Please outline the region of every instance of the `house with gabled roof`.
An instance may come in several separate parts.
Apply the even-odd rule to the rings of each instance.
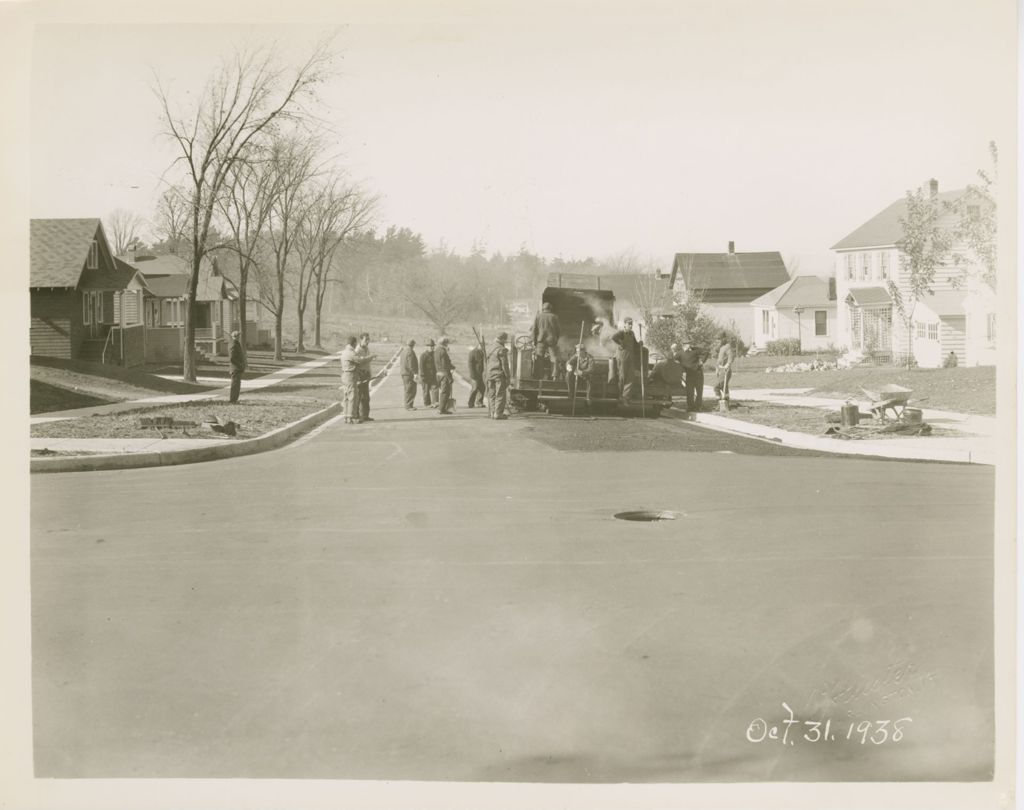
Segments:
[[[750,308],[751,302],[775,289],[789,280],[789,274],[780,253],[776,251],[736,253],[734,242],[730,241],[726,253],[676,253],[668,282],[676,300],[682,300],[690,291],[699,293],[709,314],[721,325],[733,328],[747,345],[753,342],[753,325]]]
[[[135,366],[144,362],[146,337],[142,317],[142,303],[146,288],[144,277],[136,269],[114,258],[99,218],[78,219],[33,219],[30,223],[30,352],[34,355]]]
[[[835,279],[801,274],[751,302],[750,306],[753,310],[753,335],[752,346],[763,350],[769,342],[777,340],[798,340],[801,348],[806,351],[824,350],[835,344],[836,332],[836,294]]]
[[[988,285],[950,260],[937,270],[931,292],[913,305],[908,291],[902,295],[907,306],[913,306],[912,341],[896,312],[889,288],[890,279],[902,292],[907,283],[907,273],[902,269],[899,243],[903,237],[902,219],[907,215],[906,197],[892,203],[834,245],[837,300],[838,345],[883,359],[901,362],[910,350],[921,367],[939,367],[952,352],[960,365],[995,365],[995,293]],[[931,179],[927,191],[946,209],[968,193],[967,188],[940,193],[937,180]],[[957,215],[948,209],[937,224],[953,231]],[[957,253],[967,253],[963,246],[955,246]]]

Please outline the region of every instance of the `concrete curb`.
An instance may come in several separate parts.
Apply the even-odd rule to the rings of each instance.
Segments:
[[[842,440],[815,436],[706,413],[692,414],[674,407],[665,411],[670,417],[687,421],[709,429],[738,435],[807,450],[844,455],[862,455],[868,457],[913,461],[939,461],[994,466],[994,453],[975,449],[928,446],[929,439],[891,439],[878,441],[864,440]]]
[[[29,461],[31,473],[75,472],[126,469],[187,464],[254,454],[280,448],[299,436],[340,413],[342,404],[336,402],[325,408],[288,425],[258,437],[217,446],[172,451],[54,458],[34,458]]]

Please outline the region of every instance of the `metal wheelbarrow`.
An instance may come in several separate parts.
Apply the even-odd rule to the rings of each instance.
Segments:
[[[925,401],[924,399],[911,399],[912,390],[893,384],[888,384],[874,391],[863,388],[859,389],[870,399],[870,412],[881,421],[886,421],[886,412],[891,410],[894,418],[898,421],[903,421],[907,407],[913,403],[917,403]]]

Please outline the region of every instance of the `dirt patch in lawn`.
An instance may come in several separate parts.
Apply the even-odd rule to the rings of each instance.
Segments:
[[[143,408],[121,412],[33,425],[31,431],[32,438],[224,438],[224,434],[215,432],[203,424],[205,420],[234,421],[237,426],[237,439],[254,438],[284,426],[325,408],[329,403],[325,401],[268,394],[251,394],[232,406],[221,399]],[[195,425],[155,428],[142,426],[142,420],[166,416],[178,423],[191,422]]]
[[[733,400],[727,417],[756,424],[812,435],[823,436],[829,427],[839,425],[826,421],[829,409],[810,407],[791,406],[757,401],[739,401]],[[883,432],[883,428],[894,423],[883,423],[862,413],[860,429],[852,431],[862,438],[890,438],[894,439],[905,438],[911,434],[896,432]],[[929,435],[937,437],[959,437],[965,435],[958,431],[947,428],[941,428],[930,425],[931,431]]]
[[[732,389],[799,388],[811,389],[808,394],[839,399],[865,399],[862,389],[875,390],[884,384],[895,384],[913,390],[912,399],[923,400],[924,407],[973,414],[994,415],[996,411],[996,369],[992,367],[960,367],[948,369],[908,369],[889,366],[867,366],[823,371],[766,373],[762,370],[736,370],[731,381]],[[787,358],[775,358],[783,361]]]

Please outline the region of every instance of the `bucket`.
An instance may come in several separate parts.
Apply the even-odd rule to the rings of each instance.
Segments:
[[[841,408],[841,424],[845,427],[856,426],[859,422],[859,410],[857,404],[845,403]]]
[[[909,424],[921,424],[923,421],[923,413],[921,409],[915,408],[906,408],[903,413],[903,420]]]

